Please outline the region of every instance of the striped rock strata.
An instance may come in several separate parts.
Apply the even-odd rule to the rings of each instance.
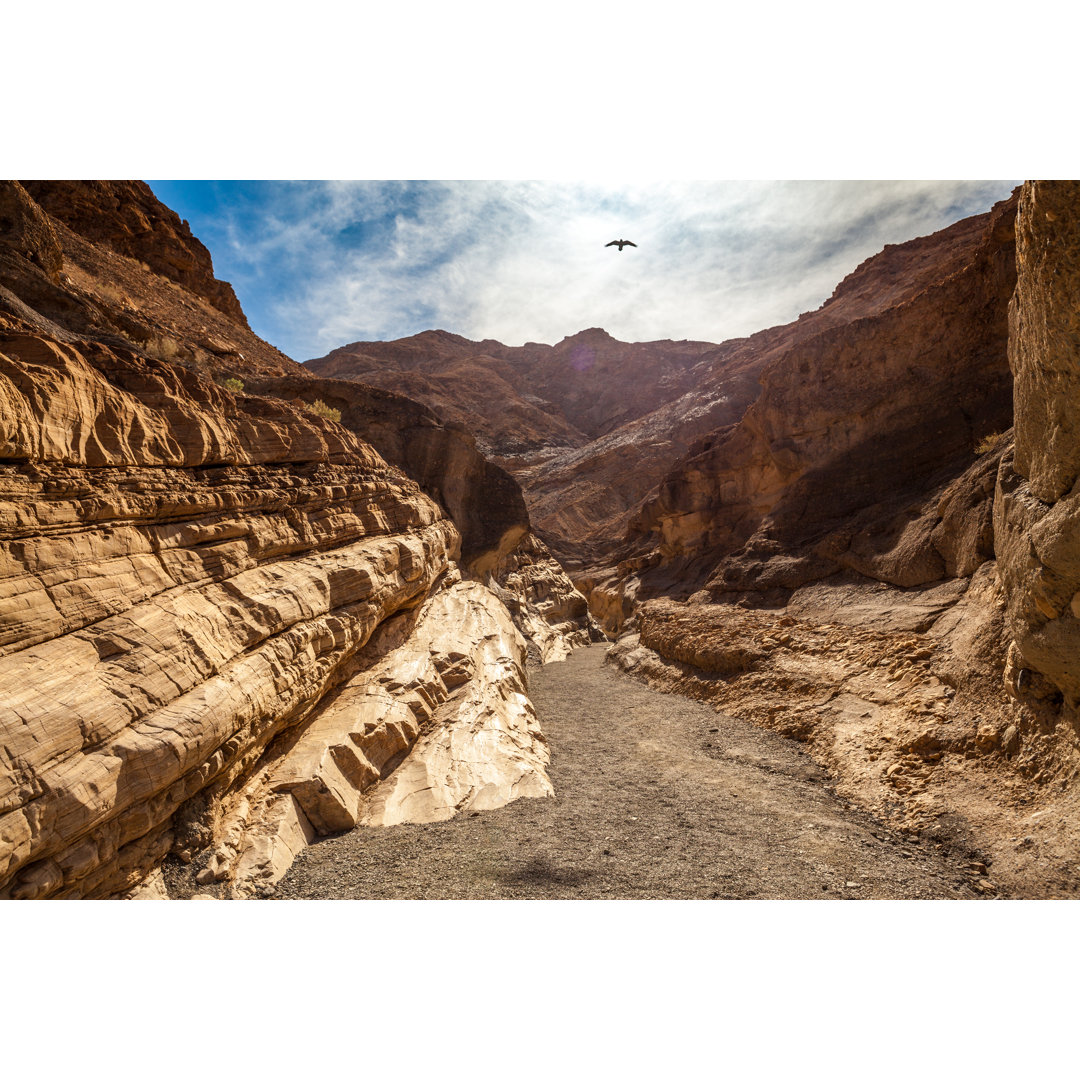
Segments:
[[[170,854],[195,862],[238,895],[249,895],[279,876],[301,839],[366,820],[420,818],[551,791],[544,770],[546,749],[525,694],[525,643],[491,590],[460,578],[461,532],[438,503],[350,428],[310,410],[318,386],[296,401],[219,386],[211,354],[185,337],[204,321],[231,364],[262,348],[257,373],[292,364],[197,295],[168,287],[125,254],[102,251],[45,214],[16,184],[0,194],[0,542],[0,898],[161,896],[161,865]],[[388,801],[387,783],[416,747],[431,794],[392,811],[362,810],[361,794]],[[128,308],[108,305],[120,286],[100,287],[102,266],[122,285]],[[118,333],[142,319],[158,328],[150,338]],[[494,525],[496,552],[521,540]],[[379,423],[390,428],[396,403],[386,394]],[[320,793],[336,778],[343,802]]]
[[[362,825],[375,826],[444,820],[461,811],[493,809],[521,796],[542,797],[555,794],[546,774],[548,751],[528,695],[524,673],[525,643],[503,608],[492,604],[489,590],[452,575],[419,609],[387,619],[357,657],[362,669],[329,697],[317,720],[300,735],[279,760],[270,761],[229,806],[222,832],[224,838],[198,879],[203,884],[229,877],[233,897],[260,895],[285,873],[296,853],[315,838]]]

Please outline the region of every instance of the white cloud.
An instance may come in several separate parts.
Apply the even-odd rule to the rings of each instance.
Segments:
[[[632,184],[461,181],[416,184],[378,182],[276,185],[256,241],[237,237],[252,265],[288,266],[297,283],[273,301],[274,341],[302,360],[351,341],[404,336],[428,328],[443,328],[477,340],[490,336],[511,345],[530,340],[555,342],[588,326],[601,326],[620,339],[695,338],[719,342],[789,320],[823,302],[843,276],[884,246],[934,231],[1007,195],[1012,182],[703,182]],[[632,239],[640,246],[621,251],[604,245],[614,238]],[[354,224],[362,233],[344,244],[337,234]]]

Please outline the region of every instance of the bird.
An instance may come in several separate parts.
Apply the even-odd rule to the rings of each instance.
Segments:
[[[621,252],[624,246],[638,246],[634,243],[627,240],[620,239],[618,240],[613,240],[604,246],[618,246],[618,250]]]

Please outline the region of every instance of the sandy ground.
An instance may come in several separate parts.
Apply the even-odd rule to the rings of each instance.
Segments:
[[[531,693],[552,752],[550,772],[557,797],[520,800],[504,808],[433,824],[357,830],[320,841],[300,855],[276,891],[280,899],[752,899],[891,899],[984,897],[985,869],[971,853],[928,840],[900,836],[837,796],[824,773],[795,742],[681,696],[660,693],[604,664],[606,646],[596,645],[532,673]]]

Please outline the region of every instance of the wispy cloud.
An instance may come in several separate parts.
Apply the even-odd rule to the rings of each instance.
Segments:
[[[844,275],[884,246],[937,230],[1006,196],[1015,182],[929,181],[598,183],[506,181],[452,182],[291,182],[248,186],[233,199],[224,190],[213,218],[193,225],[213,252],[220,276],[231,277],[255,329],[298,359],[308,359],[350,341],[399,337],[433,327],[517,345],[527,340],[554,342],[587,326],[602,326],[620,339],[698,338],[717,342],[784,322],[820,305]],[[622,236],[639,244],[620,252],[604,244]]]

